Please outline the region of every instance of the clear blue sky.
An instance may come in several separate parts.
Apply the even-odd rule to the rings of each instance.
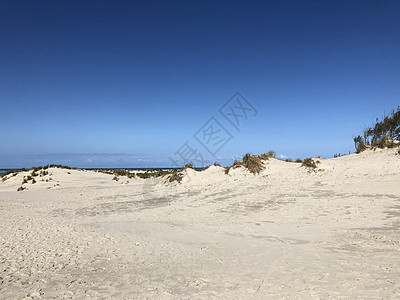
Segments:
[[[208,1],[11,1],[0,1],[0,168],[28,167],[50,163],[59,163],[82,167],[141,167],[170,166],[169,158],[187,141],[200,152],[202,146],[192,136],[213,115],[234,136],[215,156],[224,164],[245,153],[262,153],[272,149],[281,155],[294,158],[320,155],[325,157],[354,150],[352,138],[378,117],[400,105],[400,1]],[[217,111],[238,90],[257,109],[257,115],[242,122],[239,133]]]

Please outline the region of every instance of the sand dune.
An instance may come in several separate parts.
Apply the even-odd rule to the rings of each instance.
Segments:
[[[38,178],[36,184],[26,183],[27,190],[16,192],[26,174],[22,172],[0,183],[0,267],[0,299],[32,298],[81,299],[111,298],[116,299],[236,299],[385,298],[394,299],[400,297],[400,157],[394,149],[378,150],[331,159],[321,159],[317,171],[310,171],[298,164],[272,159],[265,161],[265,169],[258,175],[253,175],[243,168],[232,169],[227,176],[223,168],[213,166],[202,172],[186,169],[181,183],[169,182],[164,178],[150,179],[129,179],[122,176],[119,181],[112,180],[113,175],[84,171],[51,168],[48,175]]]

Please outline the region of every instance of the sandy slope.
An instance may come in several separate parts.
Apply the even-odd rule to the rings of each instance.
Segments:
[[[233,169],[228,176],[221,167],[212,167],[201,173],[188,169],[181,184],[139,179],[113,181],[111,175],[82,171],[50,169],[52,181],[27,184],[28,190],[16,192],[24,174],[20,174],[0,184],[0,299],[35,298],[54,298],[95,299],[99,298],[132,299],[154,298],[169,299],[234,299],[385,298],[394,299],[400,297],[400,155],[396,155],[397,150],[376,150],[329,160],[321,159],[318,172],[309,172],[297,164],[272,159],[266,162],[266,169],[257,177],[242,169]]]

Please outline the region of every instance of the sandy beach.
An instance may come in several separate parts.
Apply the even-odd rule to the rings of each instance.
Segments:
[[[253,175],[243,168],[232,169],[227,176],[222,167],[213,166],[202,172],[186,169],[181,183],[165,182],[167,178],[112,180],[112,175],[85,171],[51,168],[46,176],[52,180],[25,184],[26,190],[17,192],[25,171],[0,183],[0,267],[0,298],[5,299],[309,299],[397,299],[400,295],[400,156],[395,149],[377,150],[330,159],[319,159],[318,170],[309,170],[296,163],[290,163],[272,158],[264,162],[266,168],[258,175]]]

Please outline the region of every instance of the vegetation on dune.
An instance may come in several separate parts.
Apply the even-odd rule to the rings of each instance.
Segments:
[[[360,153],[365,150],[369,148],[375,149],[378,148],[392,148],[400,145],[397,141],[400,140],[400,107],[398,107],[397,110],[393,110],[390,114],[384,116],[380,122],[377,117],[376,122],[373,126],[365,128],[363,132],[363,136],[359,135],[353,139],[355,144],[356,153]]]
[[[268,157],[264,158],[262,156],[246,154],[243,158],[243,165],[248,169],[250,173],[254,174],[258,174],[265,168],[263,162],[263,160],[268,159]]]
[[[169,176],[168,181],[171,182],[177,181],[179,183],[182,181],[183,177],[184,176],[180,173],[174,173],[176,174],[171,174],[173,175]]]
[[[268,160],[270,158],[275,158],[276,156],[276,152],[272,150],[271,150],[268,152],[260,155],[260,158],[264,160]]]
[[[4,182],[8,179],[17,175],[18,175],[19,171],[15,170],[11,170],[6,172],[1,176],[2,178],[2,182]],[[9,178],[8,175],[9,175],[12,174]]]
[[[248,153],[243,156],[242,161],[237,161],[236,159],[231,167],[226,167],[225,170],[225,174],[229,174],[230,169],[234,169],[242,166],[248,169],[250,173],[255,174],[253,175],[258,174],[264,169],[265,169],[263,162],[264,161],[269,159],[270,158],[275,158],[275,152],[273,151],[268,151],[270,152],[259,155],[252,155]]]
[[[333,157],[336,158],[343,156],[346,156],[347,154],[337,153],[335,153]],[[348,152],[349,156],[351,154],[350,150],[349,153]]]
[[[189,168],[194,169],[194,165],[192,163],[188,163],[181,169],[184,170],[185,170]]]
[[[367,149],[367,147],[365,143],[364,142],[363,138],[360,135],[356,137],[355,136],[354,140],[356,151],[356,153],[360,153],[365,150]]]
[[[69,169],[80,170],[77,168],[72,168],[68,166],[59,165],[55,165],[54,164],[50,165],[36,167],[32,167],[31,169],[22,168],[22,169],[9,170],[4,173],[1,175],[3,183],[7,179],[8,175],[12,174],[11,178],[12,177],[16,176],[18,173],[22,172],[26,172],[30,171],[31,172],[30,176],[33,177],[40,176],[40,177],[48,175],[48,173],[47,169],[52,168],[58,168]],[[38,172],[40,173],[38,175],[37,171]]]
[[[161,177],[172,174],[179,172],[175,169],[168,170],[158,169],[153,169],[155,170],[147,171],[144,173],[136,173],[136,176],[144,179],[149,178],[154,178]]]
[[[303,161],[301,166],[309,169],[310,170],[315,170],[317,168],[317,164],[321,162],[319,160],[315,161],[310,157],[308,158],[307,158]]]
[[[124,169],[94,169],[92,170],[96,172],[103,173],[113,175],[118,177],[125,176],[130,179],[135,178],[148,179],[146,178],[161,177],[167,175],[169,175],[175,172],[177,172],[177,170],[173,170],[153,169],[143,169],[144,172],[139,172],[133,173],[133,171]],[[112,179],[115,180],[117,179]]]
[[[9,170],[5,172],[4,172],[1,177],[3,177],[3,178],[11,174],[13,175],[11,176],[16,176],[20,170]]]

